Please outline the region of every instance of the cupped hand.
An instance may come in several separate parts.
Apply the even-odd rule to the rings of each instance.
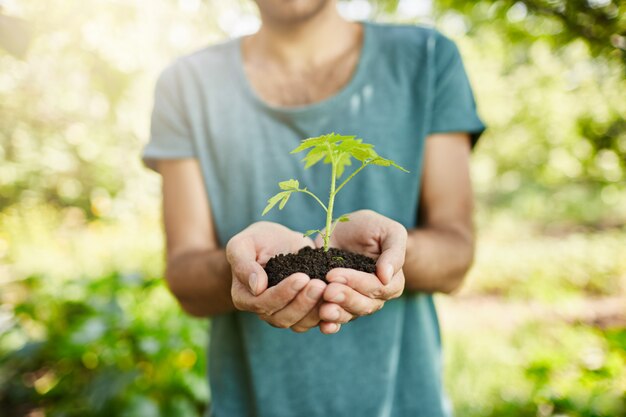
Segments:
[[[347,215],[350,221],[338,223],[331,236],[330,246],[362,254],[376,259],[376,270],[375,274],[343,268],[336,268],[328,272],[326,278],[329,283],[323,294],[323,302],[319,309],[320,329],[323,333],[333,333],[339,330],[340,325],[360,316],[368,315],[381,309],[386,301],[400,296],[404,290],[405,278],[402,269],[405,257],[407,237],[407,229],[397,222],[371,210],[360,210]],[[317,247],[323,247],[321,235],[315,241]]]
[[[286,278],[277,285],[269,288],[267,276],[263,268],[269,259],[277,254],[296,252],[304,246],[315,247],[314,242],[309,238],[284,226],[270,222],[256,222],[230,239],[226,247],[226,255],[232,271],[232,281],[231,294],[234,305],[237,309],[254,313],[274,327],[289,328],[297,332],[303,332],[319,325],[319,307],[322,302],[322,296],[327,286],[322,280],[312,279],[302,273],[295,273]]]

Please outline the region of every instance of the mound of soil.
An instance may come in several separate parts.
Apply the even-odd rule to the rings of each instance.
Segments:
[[[311,278],[320,279],[326,282],[325,276],[332,268],[349,268],[370,273],[375,273],[375,260],[363,255],[335,248],[331,248],[325,253],[322,248],[316,249],[308,247],[304,247],[296,253],[288,254],[280,254],[275,256],[269,260],[264,268],[268,276],[268,287],[276,285],[285,278],[296,272],[302,272],[306,274]]]

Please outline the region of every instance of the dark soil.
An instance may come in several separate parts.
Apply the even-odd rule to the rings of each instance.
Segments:
[[[318,249],[313,249],[309,247],[304,247],[296,253],[288,254],[280,254],[270,259],[265,266],[265,270],[268,276],[268,287],[276,285],[285,278],[296,272],[302,272],[306,274],[311,278],[320,279],[326,282],[325,276],[332,268],[348,268],[370,273],[375,273],[375,260],[363,255],[335,248],[331,248],[325,253],[322,248]]]

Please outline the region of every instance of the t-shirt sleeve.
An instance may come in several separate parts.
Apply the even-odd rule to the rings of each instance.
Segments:
[[[145,166],[156,171],[156,159],[179,159],[196,157],[190,129],[181,94],[180,81],[177,67],[175,63],[164,69],[157,80],[154,92],[154,103],[151,116],[149,141],[142,150],[141,159]]]
[[[458,48],[454,42],[445,36],[438,34],[435,44],[435,74],[431,125],[428,133],[463,132],[469,132],[473,147],[486,128],[478,114],[472,89],[463,64]]]

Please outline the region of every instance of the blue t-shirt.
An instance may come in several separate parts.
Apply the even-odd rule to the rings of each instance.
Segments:
[[[355,135],[376,146],[376,151],[410,170],[410,174],[384,167],[368,167],[345,187],[335,205],[337,215],[368,207],[399,222],[409,229],[416,227],[425,137],[434,132],[470,132],[474,142],[485,128],[477,114],[473,96],[456,44],[432,28],[364,22],[364,42],[357,67],[349,83],[334,95],[312,105],[284,108],[271,106],[258,97],[249,84],[244,71],[239,38],[208,47],[177,60],[165,69],[157,81],[150,139],[142,154],[145,165],[152,167],[151,159],[198,158],[221,245],[253,222],[267,219],[299,231],[323,227],[325,215],[314,200],[304,195],[294,195],[282,211],[276,210],[261,218],[267,198],[276,193],[278,181],[294,178],[318,195],[327,195],[330,177],[330,166],[320,164],[304,171],[301,156],[288,154],[302,139],[331,132]],[[212,318],[208,358],[212,417],[355,416],[363,417],[386,416],[438,417],[452,414],[442,387],[441,351],[438,321],[431,294],[405,292],[400,298],[386,303],[382,310],[344,325],[337,335],[324,335],[315,329],[303,334],[272,327],[251,313],[235,312]]]

